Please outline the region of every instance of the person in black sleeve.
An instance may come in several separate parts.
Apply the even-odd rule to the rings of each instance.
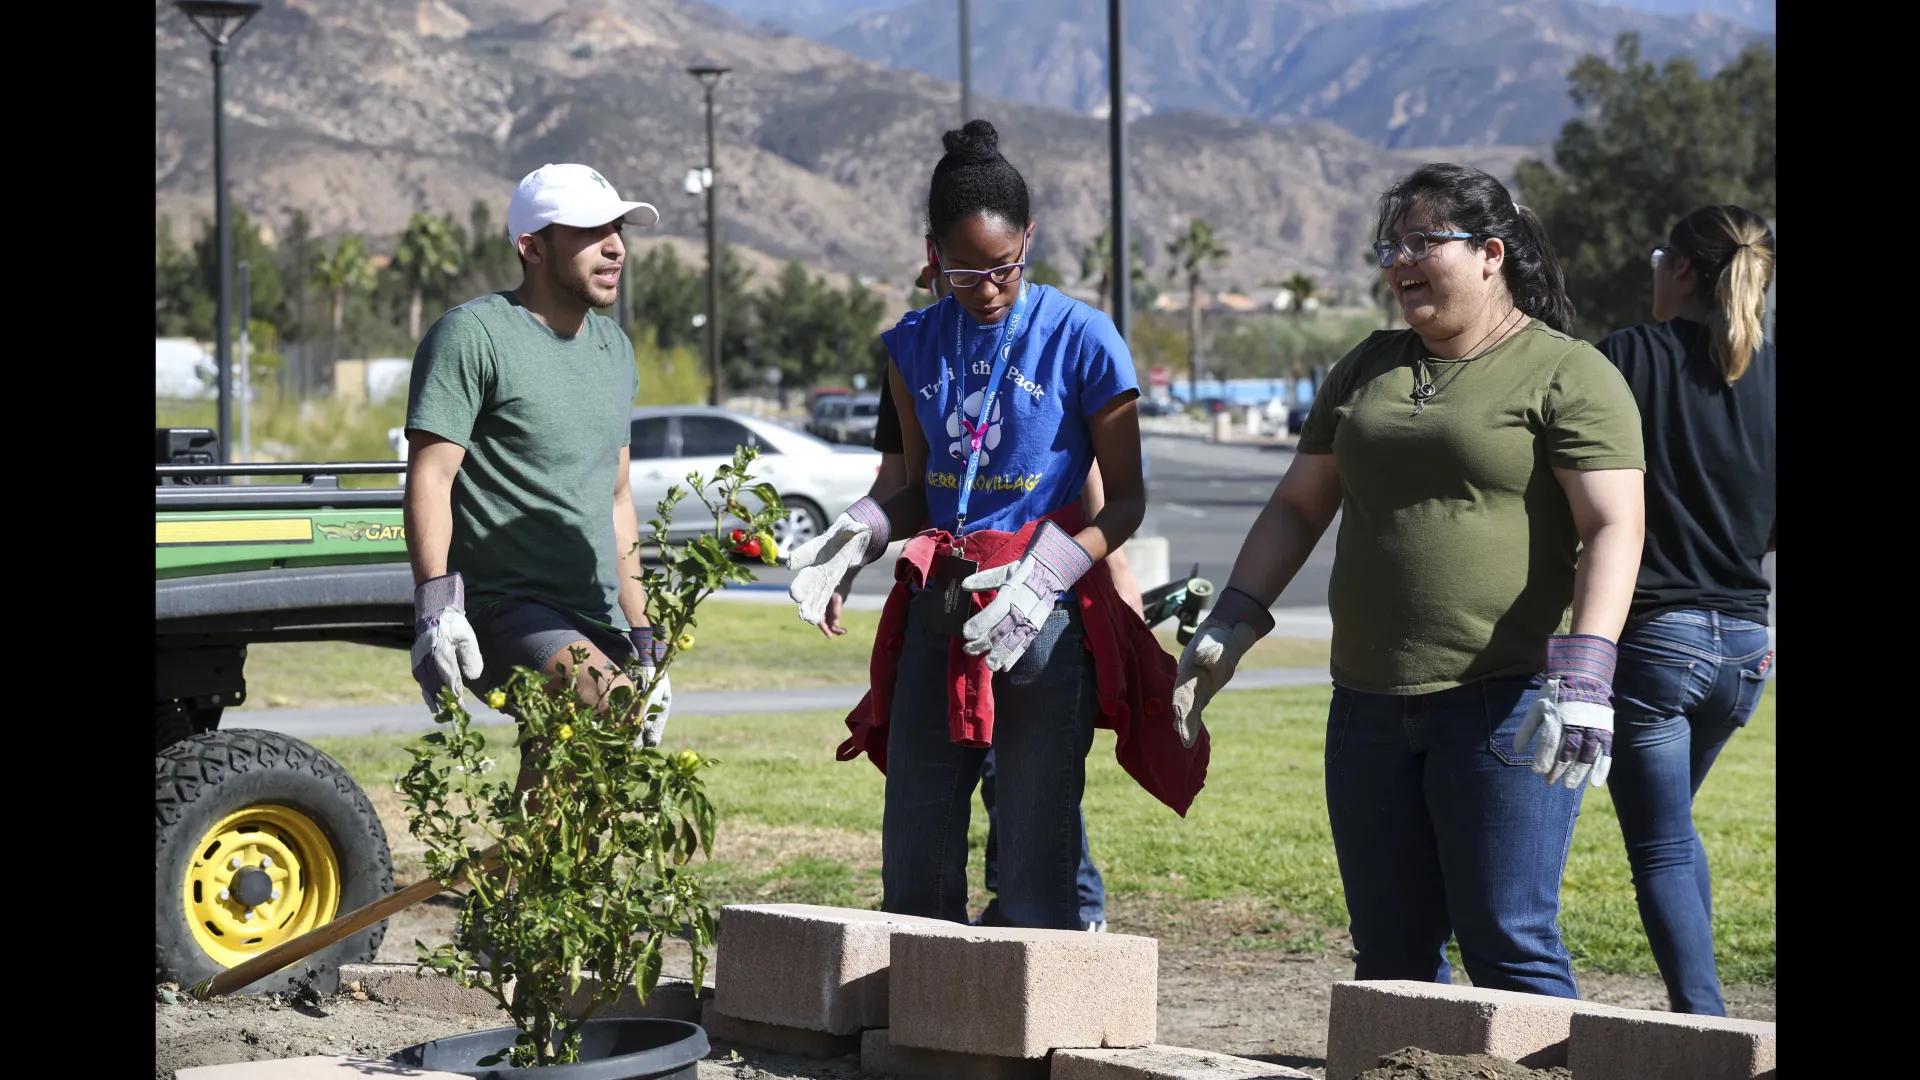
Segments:
[[[1755,711],[1773,655],[1767,626],[1770,588],[1761,560],[1775,548],[1775,349],[1763,333],[1767,290],[1774,271],[1774,235],[1763,218],[1737,205],[1698,208],[1675,224],[1665,245],[1652,249],[1654,322],[1612,333],[1598,347],[1626,377],[1641,412],[1646,453],[1646,532],[1642,560],[1613,687],[1618,719],[1611,784],[1643,923],[1675,1012],[1726,1015],[1714,959],[1708,858],[1692,817],[1692,801],[1723,746]]]

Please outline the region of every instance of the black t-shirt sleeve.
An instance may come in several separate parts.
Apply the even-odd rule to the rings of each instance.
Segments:
[[[899,418],[891,392],[889,370],[891,365],[882,368],[879,390],[880,402],[872,448],[881,453],[904,454],[903,440]]]

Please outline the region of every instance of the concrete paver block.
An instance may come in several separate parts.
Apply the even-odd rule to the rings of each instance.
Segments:
[[[728,1017],[836,1034],[851,1034],[888,1025],[889,936],[902,927],[936,928],[952,925],[944,921],[863,910],[796,904],[726,906],[721,910],[719,928],[720,953],[715,972],[715,1003]]]
[[[856,1055],[861,1047],[858,1034],[832,1034],[806,1029],[746,1020],[726,1015],[718,1010],[713,999],[702,1000],[700,1022],[711,1041],[819,1059]]]
[[[1004,1057],[1042,1058],[1052,1049],[1144,1046],[1154,1042],[1157,1013],[1157,942],[1149,937],[1078,931],[975,927],[945,924],[942,930],[901,929],[892,938],[890,1037],[893,1045]]]
[[[1409,1046],[1444,1054],[1486,1054],[1538,1069],[1566,1064],[1571,1020],[1579,1012],[1615,1012],[1611,1007],[1570,999],[1420,981],[1337,981],[1332,988],[1326,1071],[1327,1080],[1348,1080],[1378,1065],[1380,1056]]]
[[[396,963],[344,964],[340,970],[340,988],[343,993],[356,981],[373,1001],[486,1017],[501,1017],[503,1024],[509,1022],[493,997],[486,991],[478,988],[463,989],[446,977],[431,973],[416,975],[416,965]],[[511,1001],[512,985],[509,981],[506,994]]]
[[[1567,1061],[1575,1080],[1758,1080],[1775,1077],[1775,1023],[1665,1012],[1621,1009],[1573,1016]]]
[[[869,1029],[861,1034],[860,1069],[863,1075],[874,1077],[891,1077],[897,1080],[1048,1080],[1049,1064],[1046,1059],[1018,1058],[959,1053],[891,1045],[888,1029]]]
[[[1061,1049],[1052,1054],[1050,1080],[1296,1080],[1310,1080],[1308,1074],[1286,1067],[1220,1053],[1157,1044],[1133,1049]]]
[[[466,1080],[462,1075],[434,1070],[421,1070],[398,1066],[387,1060],[354,1056],[312,1056],[299,1058],[267,1060],[183,1068],[174,1073],[175,1080],[367,1080],[371,1077],[399,1080]]]

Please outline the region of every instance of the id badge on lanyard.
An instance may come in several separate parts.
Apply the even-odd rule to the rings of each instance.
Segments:
[[[961,425],[970,439],[970,452],[958,494],[954,534],[956,550],[964,550],[963,538],[971,494],[979,465],[984,439],[1010,360],[1011,350],[1025,322],[1029,293],[1026,283],[1022,282],[1021,290],[1009,314],[1002,324],[994,362],[976,421],[970,424],[966,419],[964,406],[966,358],[964,348],[965,312],[956,301],[955,365],[960,405],[958,411]]]
[[[995,363],[984,391],[977,421],[969,425],[964,410],[965,391],[964,312],[957,310],[955,361],[956,362],[960,421],[971,442],[970,452],[958,495],[953,553],[935,559],[932,578],[940,592],[940,606],[930,628],[958,636],[970,613],[970,594],[959,584],[978,570],[978,562],[964,557],[964,533],[969,503],[982,452],[983,441],[1010,359],[1011,350],[1027,314],[1028,291],[1025,283],[1001,329]]]

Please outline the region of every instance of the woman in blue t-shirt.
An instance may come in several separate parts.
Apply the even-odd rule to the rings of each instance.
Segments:
[[[1014,926],[1078,929],[1079,806],[1099,700],[1075,586],[1119,604],[1105,571],[1081,579],[1134,532],[1145,513],[1134,375],[1128,348],[1108,315],[1025,277],[1033,226],[1025,181],[1000,153],[992,124],[977,119],[943,136],[946,153],[934,170],[927,202],[928,256],[951,288],[942,302],[908,314],[881,336],[891,359],[888,376],[902,427],[908,485],[883,503],[862,498],[824,534],[789,555],[801,620],[816,625],[847,568],[877,559],[891,538],[913,536],[898,575],[913,588],[900,638],[882,749],[887,777],[883,834],[883,910],[966,922],[967,836],[972,791],[989,744],[996,750],[1001,915]],[[1105,480],[1106,504],[1082,524],[1079,494],[1096,459]],[[889,645],[876,642],[876,672]]]

